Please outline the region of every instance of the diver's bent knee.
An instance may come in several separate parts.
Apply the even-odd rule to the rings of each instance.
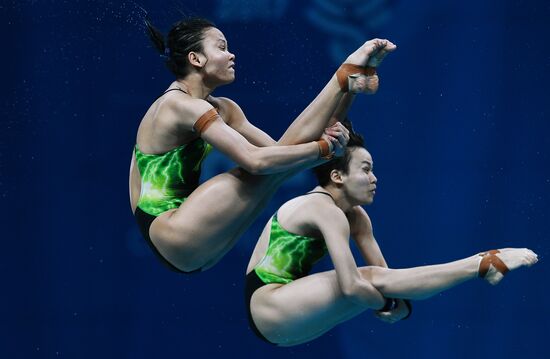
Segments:
[[[386,287],[386,282],[384,279],[384,275],[392,269],[382,267],[374,266],[368,266],[366,267],[361,267],[360,272],[363,278],[370,282],[376,290],[380,293],[385,291],[387,286]]]
[[[383,273],[381,272],[386,271],[390,269],[376,266],[365,266],[359,268],[362,277],[372,283],[376,278],[377,275]]]

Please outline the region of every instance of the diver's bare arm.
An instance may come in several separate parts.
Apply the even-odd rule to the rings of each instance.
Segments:
[[[343,213],[335,206],[328,207],[319,207],[312,210],[312,223],[321,233],[325,241],[329,253],[335,268],[338,282],[343,294],[352,301],[361,305],[366,305],[371,308],[375,309],[379,309],[383,307],[385,300],[381,293],[365,278],[361,274],[357,266],[349,245],[349,227],[346,219]]]
[[[224,119],[228,125],[244,137],[252,144],[259,147],[273,146],[278,143],[266,133],[249,122],[245,114],[237,103],[228,98],[219,97],[218,99],[220,103],[225,109],[228,116]]]
[[[388,268],[387,262],[386,262],[381,250],[374,236],[372,225],[370,218],[364,209],[357,205],[348,216],[348,220],[350,224],[351,235],[357,245],[364,260],[370,265]]]
[[[284,145],[261,147],[255,146],[249,142],[239,133],[230,127],[219,117],[210,123],[208,127],[201,133],[201,137],[206,141],[226,155],[247,171],[257,175],[278,173],[299,170],[317,163],[324,152],[321,145],[326,142],[329,153],[334,148],[336,153],[342,152],[350,137],[338,128],[332,130],[335,135],[331,136],[324,134],[321,141],[313,141],[308,143],[285,146]]]

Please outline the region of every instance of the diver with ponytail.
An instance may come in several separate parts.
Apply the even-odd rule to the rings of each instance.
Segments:
[[[161,96],[152,103],[139,124],[131,161],[129,181],[131,206],[142,234],[158,257],[173,270],[185,273],[194,272],[210,268],[227,252],[258,215],[282,182],[298,171],[326,162],[332,157],[343,155],[348,139],[348,131],[339,121],[346,113],[357,93],[375,93],[378,86],[377,68],[385,56],[396,48],[390,41],[377,39],[367,41],[347,59],[316,97],[290,125],[281,138],[276,141],[249,121],[238,104],[228,98],[212,96],[215,89],[235,80],[235,55],[229,51],[229,44],[223,33],[210,21],[199,18],[189,18],[175,23],[166,37],[147,18],[146,27],[150,38],[157,51],[164,57],[168,68],[176,77]],[[201,163],[213,146],[239,166],[228,172],[214,177],[199,185]]]

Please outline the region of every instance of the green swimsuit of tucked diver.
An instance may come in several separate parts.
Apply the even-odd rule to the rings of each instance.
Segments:
[[[149,233],[149,229],[152,223],[158,215],[171,209],[178,208],[199,184],[201,165],[202,161],[211,150],[211,146],[199,137],[187,144],[175,148],[163,154],[146,154],[140,151],[136,144],[135,149],[136,164],[141,176],[141,190],[135,213],[136,220],[141,233],[147,243],[160,260],[169,268],[179,273],[191,273],[182,271],[163,257],[151,240]]]
[[[150,247],[160,260],[171,269],[180,273],[190,273],[182,271],[167,260],[157,249],[150,238],[149,231],[151,225],[157,216],[169,210],[178,208],[185,200],[199,185],[202,161],[213,148],[201,138],[197,137],[189,143],[179,146],[162,154],[143,154],[136,143],[134,150],[135,162],[141,176],[141,187],[140,194],[134,215],[141,233]],[[180,91],[186,94],[188,93],[180,88],[172,88],[164,92],[159,98],[170,91]],[[201,271],[199,269],[193,272]]]
[[[286,284],[308,275],[313,265],[328,252],[324,239],[297,235],[286,230],[280,225],[276,213],[272,218],[268,248],[265,255],[254,268],[245,278],[245,303],[247,311],[247,317],[251,330],[261,339],[271,344],[276,344],[269,341],[258,329],[253,319],[250,307],[253,294],[258,288],[271,283],[279,283]],[[398,301],[386,297],[386,304],[380,311],[393,310],[396,306]],[[410,301],[405,300],[409,313],[404,319],[408,318],[412,312]],[[332,197],[329,193],[315,191],[307,194],[319,193]]]
[[[298,235],[287,231],[280,225],[276,213],[272,218],[269,242],[268,248],[265,255],[255,267],[254,270],[256,274],[265,284],[274,283],[281,283],[286,284],[294,280],[308,275],[313,265],[327,253],[327,248],[323,239]]]
[[[278,221],[277,212],[272,218],[269,236],[269,244],[265,255],[254,268],[251,272],[246,275],[245,282],[245,303],[247,310],[247,316],[250,328],[260,339],[272,344],[258,329],[252,317],[250,306],[252,296],[257,289],[265,285],[272,283],[277,283],[286,284],[303,277],[307,276],[314,264],[324,256],[328,251],[324,239],[304,236],[289,232],[282,227]],[[311,192],[307,194],[319,193],[332,197],[330,194],[323,192]]]
[[[136,144],[135,151],[136,163],[141,176],[141,193],[136,207],[151,215],[156,216],[168,210],[179,207],[192,191],[198,187],[202,161],[211,150],[211,146],[204,142],[200,137],[189,143],[175,148],[163,154],[148,154],[142,153]]]

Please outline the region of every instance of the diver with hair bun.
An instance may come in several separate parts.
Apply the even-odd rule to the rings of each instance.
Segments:
[[[152,249],[164,263],[177,272],[188,273],[208,269],[218,262],[256,218],[283,181],[298,171],[323,163],[333,157],[342,155],[348,140],[348,131],[337,119],[344,117],[356,93],[374,93],[378,87],[376,68],[387,54],[397,47],[388,40],[374,39],[366,42],[350,55],[318,95],[290,125],[281,138],[276,141],[249,122],[240,107],[231,99],[211,95],[216,88],[233,82],[235,78],[235,55],[229,51],[228,43],[223,33],[208,20],[195,18],[179,21],[173,25],[166,38],[147,19],[146,24],[149,35],[155,47],[166,60],[166,65],[175,77],[164,93],[150,106],[140,123],[131,160],[129,182],[131,207],[143,235]],[[210,179],[199,185],[201,163],[212,146],[235,162],[239,167]]]

